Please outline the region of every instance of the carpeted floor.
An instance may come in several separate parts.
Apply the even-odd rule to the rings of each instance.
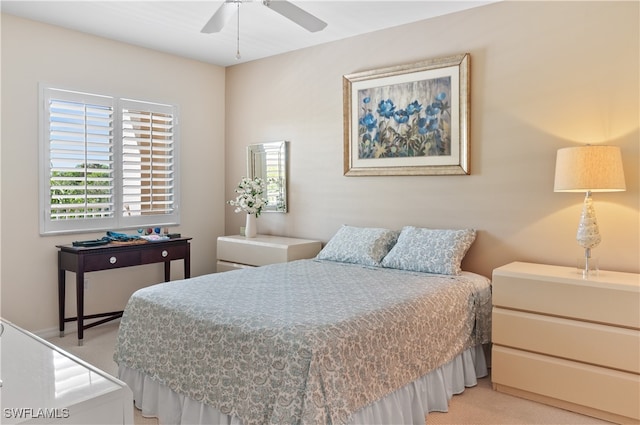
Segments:
[[[461,425],[472,424],[476,425],[521,424],[551,424],[555,425],[568,424],[582,425],[595,424],[609,424],[607,422],[493,391],[489,377],[480,380],[477,386],[467,389],[463,394],[454,396],[450,402],[449,413],[430,413],[427,417],[427,425],[444,424],[452,424]],[[118,368],[112,358],[118,323],[114,322],[109,324],[102,325],[85,332],[84,345],[79,348],[74,332],[68,332],[66,337],[62,338],[56,337],[48,339],[49,341],[106,372],[115,376]],[[144,418],[137,409],[134,409],[134,424],[139,425],[157,425],[158,421],[153,418]]]

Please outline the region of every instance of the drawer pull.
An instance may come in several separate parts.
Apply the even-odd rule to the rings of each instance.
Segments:
[[[167,250],[163,250],[161,254],[163,258],[168,256],[168,252]]]
[[[109,261],[111,264],[115,264],[117,262],[117,258],[115,256],[111,256],[113,257],[110,257]]]

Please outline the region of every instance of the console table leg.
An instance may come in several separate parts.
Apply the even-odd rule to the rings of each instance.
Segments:
[[[183,259],[184,265],[184,278],[186,279],[190,278],[190,244],[186,244],[185,250],[186,249],[184,260]]]
[[[80,270],[76,272],[76,287],[77,309],[77,323],[78,327],[77,331],[78,335],[78,345],[81,346],[83,345],[84,317],[84,273]]]
[[[59,313],[59,327],[60,337],[64,337],[65,325],[65,270],[62,268],[61,259],[62,254],[59,250],[58,255],[58,291]]]

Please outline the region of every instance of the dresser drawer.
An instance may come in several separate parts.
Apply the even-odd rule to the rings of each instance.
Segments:
[[[250,265],[234,263],[218,260],[216,264],[216,272],[223,272],[241,269],[248,268],[252,268],[256,266],[250,266]]]
[[[288,262],[287,247],[262,245],[254,244],[250,245],[244,244],[227,243],[220,241],[218,247],[219,259],[226,262],[243,264],[255,266],[261,266],[276,263]]]
[[[96,271],[116,268],[133,266],[141,264],[141,255],[140,251],[121,251],[123,252],[85,255],[84,258],[84,272]]]
[[[511,349],[494,345],[492,352],[492,381],[498,390],[504,390],[499,386],[505,386],[594,409],[637,420],[640,420],[640,412],[638,408],[638,400],[640,400],[640,376],[633,374],[541,355]],[[616,350],[615,346],[609,349]]]
[[[640,331],[631,329],[613,327],[592,323],[516,311],[494,308],[492,319],[492,343],[501,345],[603,366],[634,373],[640,374]]]
[[[532,277],[511,276],[494,273],[492,281],[493,292],[492,301],[494,306],[534,312],[631,328],[640,329],[640,299],[637,286],[628,288],[601,285],[597,282],[564,279],[548,280],[538,276]]]
[[[141,259],[143,264],[182,259],[186,256],[187,246],[183,244],[178,246],[159,246],[153,249],[148,249],[141,252]]]

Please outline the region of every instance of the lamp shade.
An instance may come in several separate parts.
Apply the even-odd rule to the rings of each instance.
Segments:
[[[626,190],[621,153],[620,149],[614,146],[592,145],[564,148],[557,151],[554,187],[555,192],[609,192]]]

